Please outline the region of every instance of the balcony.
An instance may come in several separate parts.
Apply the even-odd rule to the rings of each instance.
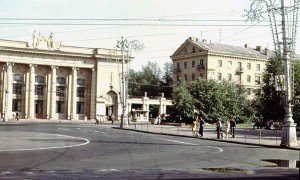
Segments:
[[[199,66],[198,64],[196,69],[199,71],[204,70],[204,65],[203,64],[199,64]]]
[[[176,74],[181,73],[181,69],[178,67],[176,68],[174,68],[174,73]]]
[[[240,67],[239,66],[236,70],[236,73],[244,73],[244,68]]]

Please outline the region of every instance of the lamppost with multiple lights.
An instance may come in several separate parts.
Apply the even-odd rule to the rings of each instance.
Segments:
[[[128,66],[131,56],[131,52],[132,50],[138,52],[136,51],[141,51],[143,48],[143,44],[137,40],[129,41],[128,40],[121,37],[121,41],[117,41],[117,45],[116,47],[121,50],[122,61],[121,84],[121,98],[122,110],[120,127],[123,128],[124,126],[128,126],[128,119],[126,111],[127,105],[127,86],[126,79],[128,83],[128,77],[126,78],[128,75],[129,68],[127,68],[127,76],[125,73],[125,64],[127,63]],[[125,56],[126,53],[126,58]]]

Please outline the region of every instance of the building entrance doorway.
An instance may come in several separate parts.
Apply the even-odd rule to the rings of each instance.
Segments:
[[[36,100],[35,103],[35,114],[37,119],[42,119],[43,117],[43,100]]]

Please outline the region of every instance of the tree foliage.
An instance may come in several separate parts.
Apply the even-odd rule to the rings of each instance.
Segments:
[[[216,118],[221,117],[224,119],[228,118],[231,116],[235,118],[237,122],[245,122],[251,120],[255,114],[255,110],[250,106],[250,102],[251,101],[247,100],[245,90],[241,87],[234,84],[230,82],[224,81],[220,82],[210,79],[208,80],[200,78],[188,84],[182,83],[178,84],[174,91],[174,107],[178,116],[185,117],[192,117],[194,113],[194,109],[198,110],[198,112],[208,120],[214,121]]]
[[[256,92],[256,107],[260,114],[257,114],[263,116],[265,120],[269,120],[282,121],[285,113],[283,95],[284,97],[284,92],[275,91],[275,76],[278,75],[282,75],[283,73],[283,65],[280,56],[276,56],[271,58],[269,62],[267,63],[265,72],[263,75],[261,87]]]
[[[147,65],[143,66],[141,70],[140,71],[130,70],[129,73],[128,94],[131,96],[144,96],[145,92],[147,92],[147,96],[160,96],[162,92],[163,94],[164,92],[166,98],[171,98],[172,94],[172,73],[171,69],[172,65],[171,63],[166,63],[163,71],[157,64],[158,63],[148,62]]]
[[[195,100],[195,106],[201,114],[207,118],[215,119],[218,117],[229,118],[227,117],[231,116],[235,117],[237,121],[242,122],[246,121],[251,118],[254,114],[253,115],[253,110],[243,108],[251,102],[247,101],[245,90],[239,86],[234,85],[230,82],[225,81],[219,82],[210,79],[208,80],[200,78],[194,81],[189,85],[189,89],[191,94]]]
[[[183,118],[183,120],[192,119],[194,116],[194,108],[195,110],[194,103],[195,105],[194,97],[191,95],[186,86],[183,82],[180,82],[176,87],[174,90],[174,94],[173,103],[175,111],[175,114],[179,117]]]

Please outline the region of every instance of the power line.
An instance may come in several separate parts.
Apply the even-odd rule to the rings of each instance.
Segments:
[[[217,27],[221,26],[226,27],[233,27],[250,26],[246,24],[160,24],[140,23],[26,23],[16,22],[10,23],[0,22],[0,25],[33,25],[52,26],[150,26],[163,27],[161,26],[170,27],[187,27],[185,26],[194,27]],[[257,27],[267,27],[270,25],[266,24],[262,24],[258,25],[254,25]]]

